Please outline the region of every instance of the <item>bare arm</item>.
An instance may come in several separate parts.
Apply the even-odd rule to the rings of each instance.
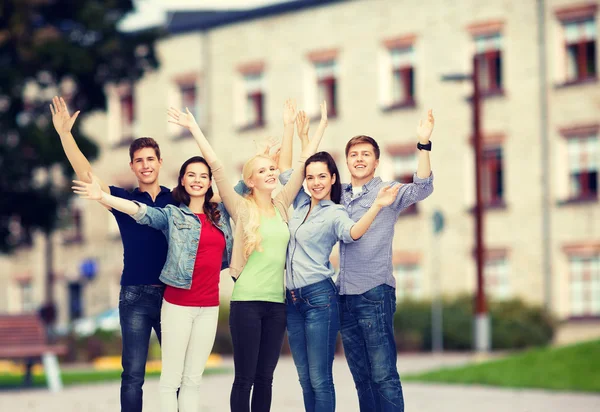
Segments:
[[[289,207],[292,203],[301,187],[304,180],[304,163],[308,157],[312,156],[318,149],[328,123],[327,116],[327,106],[325,101],[321,105],[321,121],[313,137],[305,148],[303,148],[300,160],[300,167],[295,168],[288,182],[284,186],[276,198],[280,199],[286,207]]]
[[[428,112],[427,120],[424,122],[421,120],[417,129],[417,135],[420,143],[424,145],[429,143],[434,125],[434,119],[431,108]],[[418,157],[417,176],[423,179],[427,178],[431,175],[430,154],[428,150],[418,150]]]
[[[293,144],[292,140],[294,133],[294,125],[297,116],[296,107],[296,101],[289,99],[284,103],[284,113],[283,117],[284,129],[280,155],[279,157],[278,168],[281,170],[286,170],[292,167],[292,148]]]
[[[306,159],[316,153],[317,151],[325,130],[328,124],[327,109],[327,105],[325,101],[323,101],[320,106],[321,108],[321,119],[316,131],[306,146],[303,147],[302,152],[302,157]]]
[[[59,135],[63,149],[79,180],[84,182],[91,183],[89,179],[88,175],[92,170],[91,166],[88,160],[83,154],[77,145],[71,130],[80,112],[80,111],[75,112],[71,117],[64,99],[55,96],[50,107],[52,115],[52,119],[55,129]],[[100,185],[104,192],[110,193],[109,187],[99,179]]]
[[[308,117],[304,111],[299,111],[296,121],[297,132],[299,137],[301,141],[301,147],[303,151],[306,148],[309,142],[308,134],[309,130],[310,121]]]
[[[108,207],[113,208],[129,215],[134,215],[139,211],[140,207],[138,204],[129,200],[116,197],[102,190],[99,179],[90,172],[87,176],[91,183],[79,180],[73,180],[74,185],[72,188],[75,194],[79,195],[81,198],[89,200],[95,200]]]
[[[239,205],[243,200],[241,196],[237,194],[231,185],[216,154],[201,130],[192,114],[187,107],[185,113],[171,107],[168,111],[169,122],[179,125],[188,129],[194,137],[203,156],[211,168],[215,181],[219,190],[219,194],[229,213],[236,221]]]

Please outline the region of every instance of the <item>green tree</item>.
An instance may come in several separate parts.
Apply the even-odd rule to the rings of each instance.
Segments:
[[[104,87],[107,83],[134,82],[147,70],[158,66],[153,46],[159,34],[155,29],[126,34],[119,31],[118,24],[133,8],[132,0],[2,0],[0,12],[0,171],[0,251],[9,252],[20,245],[33,230],[40,230],[48,236],[57,228],[60,211],[67,203],[70,193],[68,184],[73,174],[52,124],[48,105],[54,95],[66,96],[71,108],[83,111],[73,130],[80,148],[90,160],[99,154],[96,145],[79,131],[82,118],[94,110],[104,109],[106,105]],[[51,257],[53,253],[48,250],[48,279],[52,276]],[[62,179],[43,178],[51,173],[60,175]],[[53,299],[47,293],[47,301]]]

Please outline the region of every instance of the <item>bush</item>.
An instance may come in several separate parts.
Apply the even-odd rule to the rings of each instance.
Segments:
[[[501,302],[491,302],[489,306],[493,349],[517,349],[534,346],[546,345],[552,340],[555,322],[542,308],[531,306],[517,299]],[[432,346],[431,321],[431,301],[402,301],[398,306],[394,321],[397,346],[399,351],[430,350]],[[443,300],[443,340],[445,350],[472,350],[473,322],[473,299],[469,296],[461,296],[456,298]]]

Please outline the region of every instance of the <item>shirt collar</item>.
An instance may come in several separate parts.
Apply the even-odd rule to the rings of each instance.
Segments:
[[[371,190],[377,187],[382,181],[380,177],[375,177],[372,179],[364,185],[363,186],[363,191],[369,192]],[[352,192],[352,185],[350,182],[344,189],[344,191],[348,192]]]
[[[162,194],[166,193],[171,192],[171,190],[163,186],[160,186],[161,191],[160,189],[159,195]],[[133,191],[132,193],[135,194],[148,193],[146,192],[141,192],[139,189],[139,187],[136,187]]]
[[[318,204],[323,207],[325,207],[335,205],[335,203],[331,200],[320,200]]]

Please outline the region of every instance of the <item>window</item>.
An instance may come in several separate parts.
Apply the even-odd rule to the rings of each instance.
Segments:
[[[577,82],[596,77],[596,23],[594,19],[588,19],[584,21],[579,21],[563,22],[566,54],[566,82]]]
[[[569,178],[569,196],[570,200],[575,200],[596,199],[598,196],[598,170],[600,167],[600,153],[597,134],[590,136],[572,136],[568,138],[567,143],[568,158]]]
[[[31,280],[23,280],[18,283],[21,299],[21,308],[22,312],[32,312],[36,310],[36,306],[35,302],[33,298],[33,288]]]
[[[394,48],[389,51],[391,60],[392,71],[392,84],[391,107],[407,105],[414,105],[414,57],[413,46],[399,48]]]
[[[479,58],[479,84],[481,92],[485,94],[490,94],[501,93],[503,88],[502,69],[501,36],[498,32],[493,34],[483,34],[475,37],[476,58]]]
[[[495,147],[484,147],[482,151],[482,193],[483,201],[486,206],[499,206],[504,204],[504,190],[503,177],[504,173],[503,168],[503,151],[502,147]]]
[[[582,256],[575,255],[569,256],[570,286],[569,284],[570,304],[570,315],[574,317],[591,316],[600,316],[600,253],[596,252],[595,254],[581,255]]]
[[[79,244],[84,242],[83,227],[83,223],[82,208],[80,204],[79,199],[74,199],[74,200],[66,210],[65,210],[68,227],[64,236],[64,244]]]
[[[197,100],[196,85],[193,83],[179,84],[179,88],[181,96],[181,107],[189,109],[196,119],[197,123],[200,124],[199,113],[200,115],[197,105]]]
[[[121,128],[121,132],[120,143],[128,143],[134,140],[134,123],[135,119],[134,110],[134,102],[132,90],[128,90],[120,95],[119,100],[120,110]]]
[[[413,176],[417,168],[417,158],[414,147],[411,143],[410,148],[406,148],[409,153],[396,153],[392,155],[393,165],[394,180],[403,183],[413,183]],[[418,212],[417,203],[414,203],[407,208],[401,213],[405,214],[413,214]]]
[[[396,292],[398,300],[407,299],[419,299],[421,296],[421,275],[419,266],[415,263],[403,263],[394,265],[394,269],[396,280]]]
[[[264,126],[264,103],[263,80],[263,72],[245,73],[244,76],[245,102],[244,117],[245,123],[244,128],[255,128]]]
[[[495,257],[487,257],[484,266],[485,293],[493,299],[502,300],[509,299],[511,296],[509,284],[509,271],[508,262],[506,256],[499,256]]]
[[[185,111],[186,107],[192,114],[195,118],[198,124],[202,126],[202,120],[198,102],[197,89],[194,76],[191,80],[178,81],[176,84],[176,88],[177,92],[172,104],[180,110]],[[173,138],[176,139],[188,138],[192,137],[191,133],[185,128],[170,124],[170,132]]]
[[[327,101],[328,115],[329,118],[336,117],[338,113],[337,98],[336,64],[335,60],[328,60],[324,61],[319,61],[314,63],[317,80],[317,107],[323,101]]]

